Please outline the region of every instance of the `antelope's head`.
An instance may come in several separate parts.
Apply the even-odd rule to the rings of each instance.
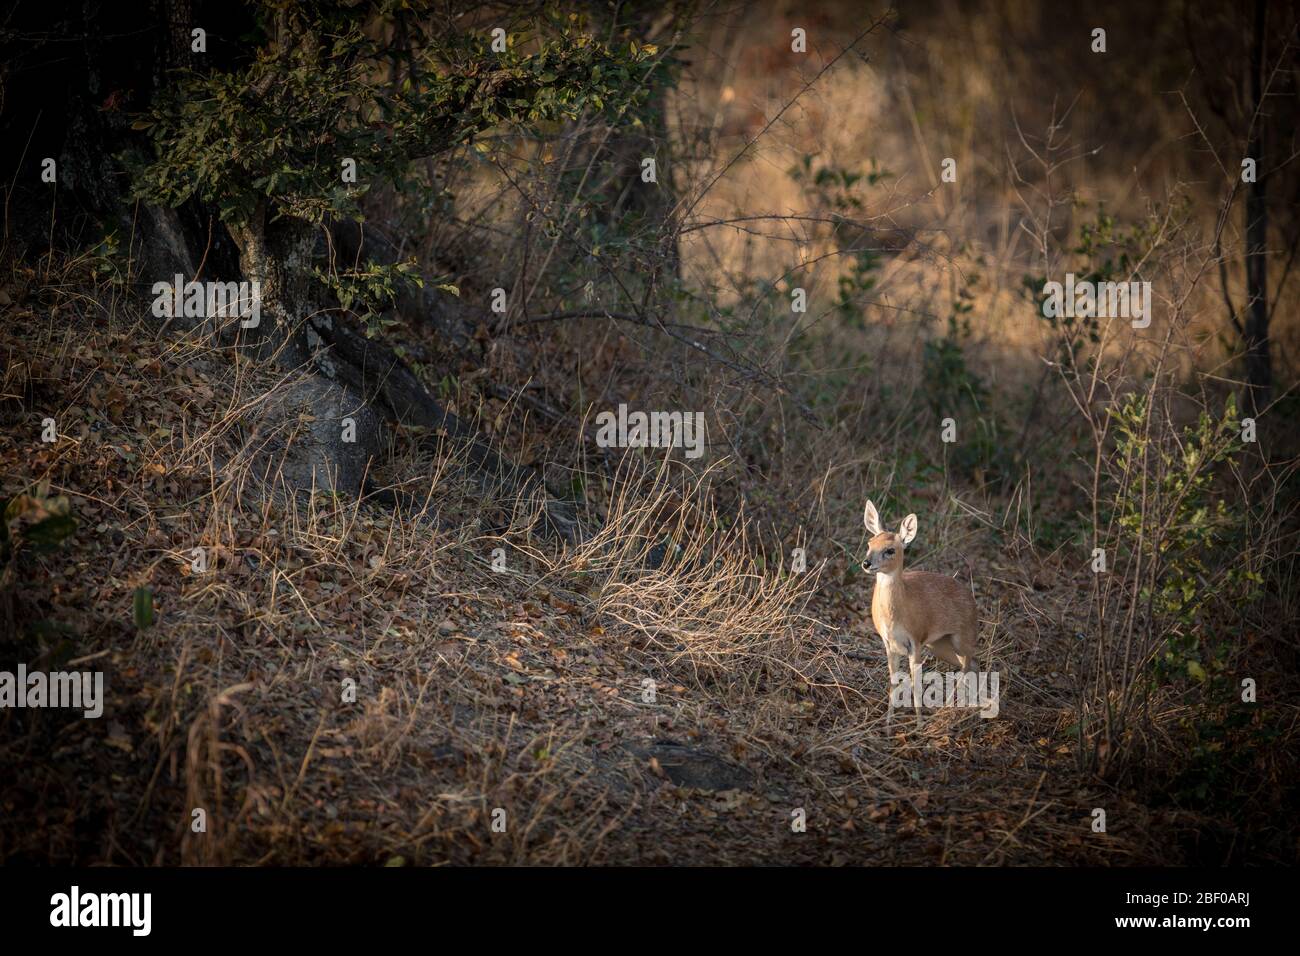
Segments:
[[[873,503],[867,500],[864,513],[864,524],[872,536],[868,543],[868,552],[863,569],[870,573],[896,574],[902,570],[905,547],[915,538],[917,528],[917,516],[910,513],[902,522],[898,532],[887,531],[882,528],[878,513]]]

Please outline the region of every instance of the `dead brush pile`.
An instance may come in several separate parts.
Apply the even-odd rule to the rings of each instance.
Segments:
[[[708,489],[711,469],[671,481],[672,460],[665,458],[646,483],[632,480],[632,468],[622,468],[614,480],[606,513],[597,533],[563,555],[550,573],[590,575],[595,609],[644,639],[645,647],[661,657],[666,668],[685,667],[699,679],[713,680],[741,671],[794,668],[799,647],[815,623],[804,613],[817,585],[818,568],[789,571],[780,555],[771,556],[752,538],[750,524],[742,515],[730,523],[715,511]]]

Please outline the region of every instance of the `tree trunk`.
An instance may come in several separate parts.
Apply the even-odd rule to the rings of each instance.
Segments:
[[[260,203],[250,222],[227,226],[239,250],[240,269],[246,280],[257,283],[260,306],[260,322],[255,328],[241,329],[242,344],[254,348],[258,358],[275,360],[286,367],[297,367],[311,358],[307,340],[308,319],[319,311],[323,291],[310,269],[317,236],[310,224],[289,217],[267,224],[265,205]]]

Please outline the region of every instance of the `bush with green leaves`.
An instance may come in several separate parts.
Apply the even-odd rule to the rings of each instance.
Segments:
[[[1160,441],[1149,425],[1148,399],[1140,394],[1130,396],[1112,412],[1116,436],[1111,462],[1114,493],[1111,504],[1115,524],[1139,564],[1137,603],[1148,619],[1154,646],[1151,677],[1159,683],[1189,679],[1200,682],[1223,670],[1233,646],[1230,637],[1205,626],[1213,607],[1251,600],[1263,580],[1240,556],[1247,544],[1243,513],[1215,495],[1215,483],[1240,454],[1239,417],[1234,396],[1229,395],[1218,418],[1202,409],[1195,424],[1183,428],[1175,441]]]
[[[361,268],[325,270],[313,267],[313,273],[332,293],[342,309],[354,312],[365,325],[367,336],[374,337],[385,325],[395,321],[382,319],[382,313],[396,302],[402,285],[423,287],[424,280],[415,261],[386,264],[369,261]],[[451,284],[442,282],[436,287],[458,297],[459,289]]]
[[[505,53],[492,52],[489,34],[458,35],[429,28],[437,19],[430,3],[368,5],[264,4],[266,16],[286,18],[279,28],[294,39],[266,35],[252,62],[226,71],[184,72],[179,83],[136,123],[152,137],[157,159],[142,171],[136,186],[141,197],[176,206],[193,196],[216,205],[226,221],[248,220],[259,203],[270,202],[277,213],[319,223],[327,214],[360,215],[359,199],[374,182],[405,180],[413,159],[439,154],[501,124],[529,124],[574,117],[587,108],[620,110],[644,96],[644,77],[654,46],[615,49],[581,32],[573,22],[554,16],[550,32],[530,42],[522,35],[510,35]],[[397,61],[404,53],[378,39],[383,24],[399,22],[414,37],[409,62]],[[341,173],[346,159],[356,163],[357,183],[345,182]]]
[[[576,15],[547,14],[532,34],[509,33],[504,52],[493,51],[491,32],[452,33],[446,11],[421,0],[343,5],[263,0],[253,5],[259,28],[251,60],[203,72],[186,70],[135,123],[153,142],[152,160],[133,164],[135,194],[147,201],[175,207],[193,198],[213,206],[229,227],[253,278],[265,279],[264,298],[284,294],[274,269],[282,265],[310,275],[311,228],[334,218],[361,219],[363,194],[379,183],[405,186],[416,181],[412,161],[444,153],[498,127],[526,127],[569,119],[591,110],[619,115],[648,96],[646,80],[658,51],[652,46],[610,45],[586,33]],[[374,267],[366,266],[363,275],[334,281],[334,286],[374,285]],[[407,39],[400,46],[384,39],[391,31]],[[400,270],[380,280],[409,278],[411,273]]]

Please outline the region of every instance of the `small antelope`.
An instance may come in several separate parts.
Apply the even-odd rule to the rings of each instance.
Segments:
[[[911,513],[903,520],[897,533],[883,530],[875,507],[869,499],[865,505],[864,524],[871,534],[866,569],[876,576],[872,601],[872,620],[885,646],[890,676],[889,708],[886,727],[893,723],[893,688],[899,660],[905,653],[909,660],[913,702],[919,727],[921,723],[920,652],[923,646],[937,657],[970,672],[975,673],[978,630],[976,606],[968,589],[954,579],[938,573],[902,570],[904,550],[917,534],[917,516]]]

